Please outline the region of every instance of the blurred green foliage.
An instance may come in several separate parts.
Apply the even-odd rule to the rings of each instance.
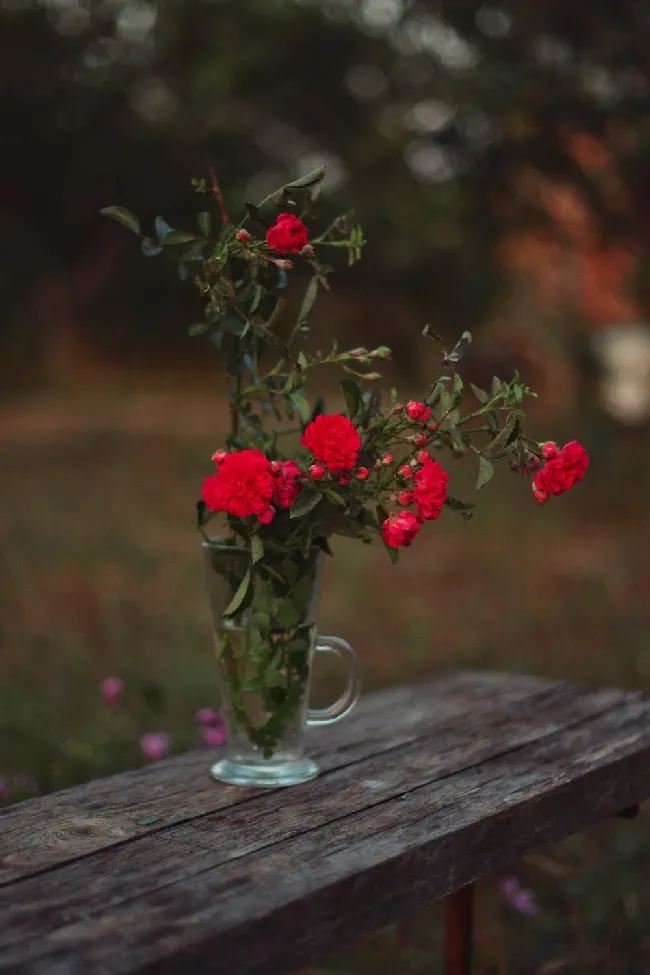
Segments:
[[[152,220],[162,210],[176,227],[192,213],[190,178],[215,165],[228,199],[257,198],[267,189],[326,161],[335,209],[357,208],[370,241],[367,259],[350,280],[350,290],[405,295],[453,333],[484,319],[500,283],[494,243],[502,233],[546,219],[517,186],[530,167],[575,186],[597,215],[607,240],[635,240],[641,266],[647,264],[650,41],[649,0],[477,2],[473,0],[135,0],[1,0],[0,11],[0,296],[3,306],[4,361],[34,371],[49,316],[34,310],[34,286],[49,275],[79,273],[66,279],[71,302],[100,335],[106,349],[132,350],[154,329],[163,351],[185,349],[169,302],[191,315],[191,299],[177,286],[164,283],[155,267],[145,271],[95,215],[100,207],[118,200]],[[575,133],[593,133],[610,152],[633,206],[611,198],[600,172],[586,172],[571,150],[569,137]]]

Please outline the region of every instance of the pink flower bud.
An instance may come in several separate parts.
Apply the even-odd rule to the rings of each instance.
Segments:
[[[271,474],[275,476],[281,473],[282,469],[281,464],[276,461],[271,461],[269,465],[269,470]]]
[[[534,471],[538,469],[540,465],[539,459],[535,455],[531,455],[531,456],[527,458],[527,466],[529,470]]]
[[[341,486],[345,486],[349,484],[351,479],[349,475],[344,474],[339,477],[339,483]]]
[[[223,450],[217,450],[212,456],[212,460],[216,465],[223,463],[223,462],[227,456],[227,451]]]
[[[244,229],[240,229],[236,234],[236,238],[241,241],[246,241],[250,239],[250,233]]]
[[[423,403],[418,401],[408,401],[406,408],[406,412],[409,418],[417,422],[425,422],[431,417],[431,409]]]
[[[216,726],[203,726],[201,733],[201,737],[204,744],[208,747],[215,747],[225,744],[227,740],[227,734],[226,729],[223,723],[219,722]]]
[[[427,424],[427,430],[431,432],[436,432],[438,429],[438,424],[434,422],[431,422]]]
[[[427,443],[427,438],[425,434],[412,435],[411,439],[415,446],[422,447]]]
[[[420,450],[415,456],[416,463],[420,464],[424,464],[431,459],[428,451],[424,450]]]
[[[321,464],[313,464],[309,469],[310,474],[313,480],[320,480],[325,476],[327,472],[325,467]]]
[[[542,455],[546,460],[550,460],[556,457],[558,452],[558,448],[556,443],[551,441],[546,442],[541,444]]]
[[[370,472],[367,468],[363,467],[359,467],[354,473],[355,478],[362,481],[366,480],[369,476]]]
[[[548,495],[547,492],[537,487],[533,486],[533,497],[535,501],[541,504],[545,503],[548,499]]]
[[[293,262],[289,260],[285,259],[279,259],[274,262],[279,269],[288,270],[293,268]]]
[[[220,720],[219,716],[213,709],[206,707],[200,709],[195,713],[194,718],[195,722],[202,725],[212,726],[218,724]]]
[[[402,465],[397,471],[397,475],[402,478],[405,479],[412,477],[413,473],[412,468],[408,465]]]
[[[388,453],[382,456],[381,461],[380,461],[382,465],[387,466],[394,462],[394,458],[392,454]]]
[[[147,733],[142,735],[140,739],[140,746],[143,756],[150,761],[156,761],[162,759],[167,755],[169,748],[169,739],[168,734],[161,732],[155,733]]]
[[[102,696],[107,706],[112,709],[116,707],[123,691],[123,682],[118,678],[107,678],[101,682],[100,687]]]
[[[414,495],[412,491],[400,491],[397,496],[397,501],[401,506],[406,507],[412,503]]]
[[[402,413],[404,409],[403,404],[399,403],[396,403],[392,409],[392,412],[396,414],[400,414]]]

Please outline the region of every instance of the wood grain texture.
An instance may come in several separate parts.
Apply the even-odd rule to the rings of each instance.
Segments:
[[[0,818],[0,971],[76,975],[90,973],[179,972],[243,975],[283,973],[509,863],[523,852],[565,836],[650,796],[650,703],[640,695],[495,674],[452,673],[436,680],[366,696],[354,718],[314,737],[312,750],[325,770],[317,780],[294,789],[273,791],[237,790],[210,782],[206,775],[211,756],[205,751],[9,808]],[[135,818],[159,816],[155,825],[133,829]]]

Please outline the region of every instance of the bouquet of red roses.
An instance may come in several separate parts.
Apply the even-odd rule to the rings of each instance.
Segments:
[[[214,471],[206,477],[197,510],[201,532],[217,514],[225,518],[227,533],[218,544],[234,557],[224,560],[214,548],[211,564],[224,579],[228,600],[218,606],[221,657],[230,661],[231,696],[246,732],[270,754],[297,704],[288,673],[292,667],[307,680],[299,628],[309,621],[308,605],[314,593],[313,553],[329,553],[331,536],[344,535],[368,543],[379,537],[394,561],[444,509],[469,519],[475,504],[449,495],[448,475],[438,457],[470,455],[476,463],[478,490],[493,477],[495,462],[504,461],[513,469],[531,475],[533,498],[540,503],[580,482],[588,465],[587,452],[578,444],[537,443],[524,435],[522,402],[534,393],[515,375],[508,382],[495,378],[489,390],[465,385],[457,368],[472,338],[466,332],[450,351],[428,325],[422,335],[440,347],[440,364],[423,399],[400,400],[396,391],[381,393],[378,365],[392,354],[386,346],[340,350],[335,340],[327,351],[309,351],[310,317],[317,297],[328,291],[333,268],[328,255],[345,254],[350,265],[360,258],[365,241],[352,213],[343,214],[322,227],[316,211],[323,175],[320,169],[277,190],[256,206],[248,202],[238,224],[229,220],[217,180],[195,180],[197,192],[211,196],[219,223],[215,234],[210,211],[199,213],[197,233],[175,229],[157,217],[154,236],[144,235],[134,214],[114,206],[103,211],[141,236],[144,255],[166,254],[173,258],[183,279],[191,278],[204,300],[205,320],[190,327],[190,334],[203,337],[221,352],[229,380],[230,435],[213,455]],[[331,367],[340,369],[345,410],[329,413],[321,399],[308,399],[308,379],[313,370]],[[252,721],[242,701],[247,688],[263,693],[266,722]],[[227,634],[224,621],[243,621],[250,635],[238,651]],[[301,300],[294,299],[293,277],[302,282],[309,275]],[[244,657],[251,671],[235,680],[238,657]],[[251,619],[257,629],[250,640]]]

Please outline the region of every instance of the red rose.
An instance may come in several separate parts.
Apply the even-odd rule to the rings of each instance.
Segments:
[[[361,443],[359,434],[349,419],[340,414],[328,415],[320,414],[307,426],[300,442],[311,451],[314,457],[328,468],[333,473],[343,473],[351,470],[356,466]]]
[[[392,512],[382,525],[382,538],[387,545],[392,548],[397,548],[410,545],[420,530],[420,524],[416,516],[412,512],[404,511],[397,514]]]
[[[301,480],[303,475],[301,470],[293,460],[283,461],[280,467],[280,471],[275,479],[274,484],[273,503],[280,508],[290,508],[301,491],[303,486]]]
[[[283,213],[278,216],[276,224],[268,229],[266,238],[269,248],[279,253],[299,253],[308,243],[308,231],[306,227],[293,213]]]
[[[415,421],[424,423],[431,417],[431,408],[427,407],[424,403],[417,401],[409,401],[406,407],[406,412],[410,419]]]
[[[268,459],[258,449],[248,449],[237,452],[229,453],[220,466],[216,474],[205,479],[201,496],[211,511],[222,511],[241,518],[257,515],[267,516],[274,489],[274,480],[269,470],[270,466]]]
[[[572,441],[563,447],[554,457],[547,461],[546,465],[536,474],[533,484],[535,490],[541,495],[559,495],[570,489],[583,478],[589,465],[589,457],[584,448],[577,441]]]
[[[425,462],[423,466],[414,476],[415,489],[414,498],[420,520],[435,520],[439,518],[442,507],[447,497],[448,475],[438,462],[433,461],[429,458]]]

